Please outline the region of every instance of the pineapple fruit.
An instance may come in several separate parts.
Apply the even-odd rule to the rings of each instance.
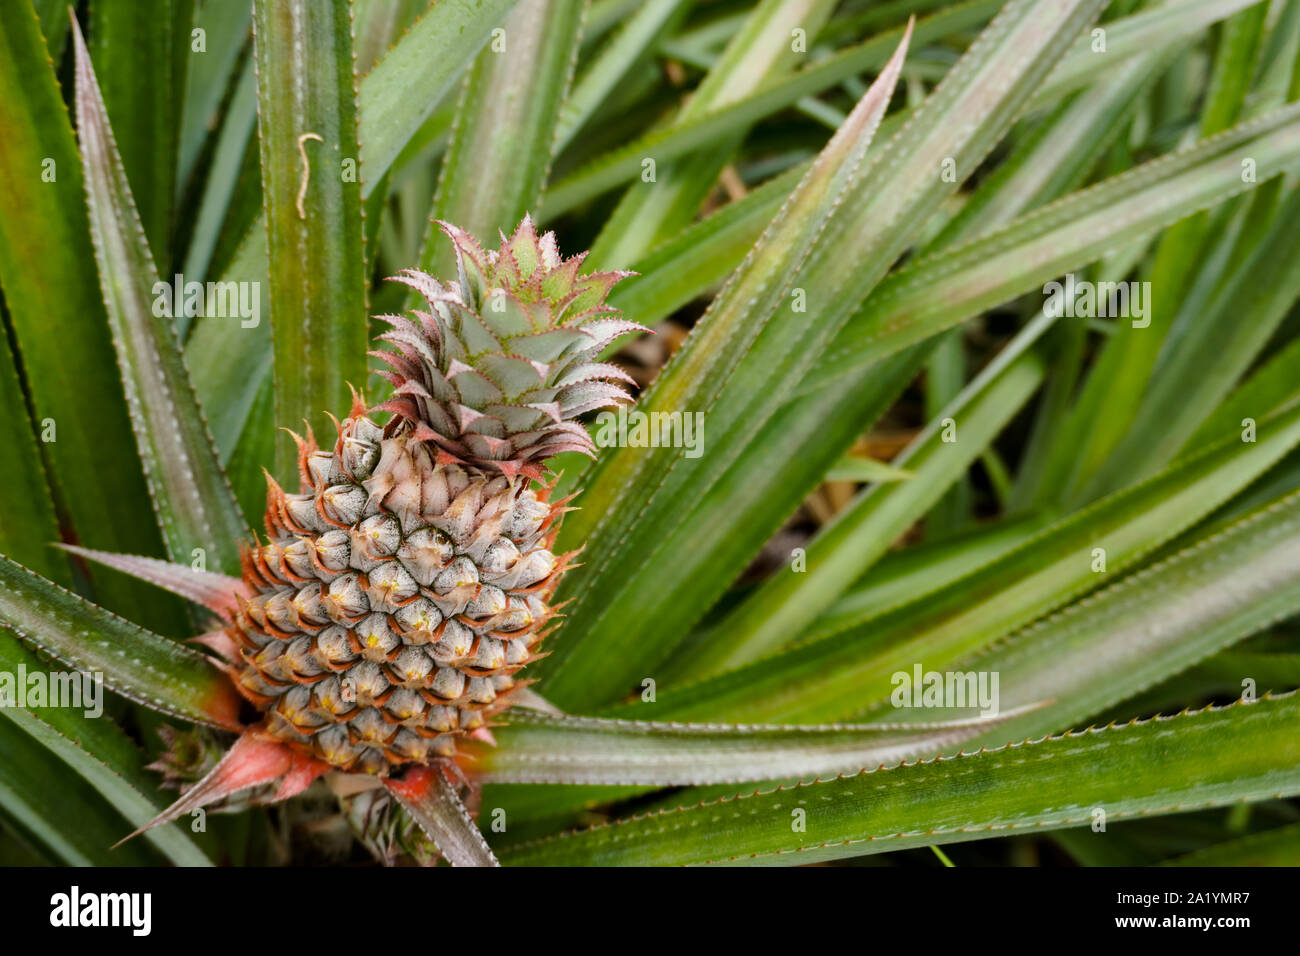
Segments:
[[[288,494],[269,476],[265,542],[242,552],[243,595],[225,633],[225,652],[239,690],[265,714],[262,730],[306,755],[340,770],[383,775],[408,765],[444,763],[456,757],[458,736],[484,731],[524,684],[516,676],[537,654],[555,610],[549,599],[572,556],[551,551],[567,499],[553,501],[543,471],[546,460],[561,451],[593,452],[592,440],[574,418],[590,410],[629,400],[622,370],[596,360],[607,344],[638,326],[619,318],[604,300],[623,272],[578,273],[583,257],[560,258],[553,232],[538,236],[529,218],[493,252],[453,225],[441,224],[457,251],[458,277],[446,283],[414,270],[395,277],[427,299],[428,309],[383,317],[391,350],[371,353],[386,362],[392,397],[369,411],[358,397],[329,448],[297,435],[301,490]],[[389,412],[385,425],[370,416]]]

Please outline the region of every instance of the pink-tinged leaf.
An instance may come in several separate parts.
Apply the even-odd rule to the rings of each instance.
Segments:
[[[283,743],[262,738],[246,731],[209,773],[158,816],[126,837],[123,842],[157,826],[173,821],[192,811],[243,790],[281,780],[275,799],[285,799],[298,793],[329,769],[329,765],[300,753]]]
[[[235,664],[239,661],[238,650],[232,638],[225,631],[219,630],[206,633],[189,639],[189,643],[199,644],[207,647],[214,652],[227,664]]]
[[[242,699],[228,678],[215,667],[208,656],[145,629],[107,611],[0,556],[0,625],[68,666],[87,673],[102,675],[104,684],[113,691],[162,713],[220,728],[242,731]]]
[[[557,716],[563,716],[563,712],[530,687],[522,686],[511,692],[510,698],[514,706]]]
[[[151,553],[162,543],[152,523],[146,485],[133,449],[133,437],[95,270],[74,133],[56,76],[68,24],[67,3],[42,4],[45,38],[58,29],[59,44],[52,64],[32,2],[4,0],[0,4],[0,117],[0,179],[10,187],[0,190],[0,283],[4,290],[7,332],[12,333],[15,363],[0,375],[6,422],[3,443],[8,502],[32,502],[30,509],[6,508],[0,550],[49,578],[70,581],[67,560],[44,546],[59,534],[34,528],[38,520],[57,530],[52,507],[44,498],[54,490],[64,509],[62,520],[85,543],[102,548]],[[95,576],[96,593],[106,606],[123,609],[147,606],[149,588],[113,575]],[[30,451],[32,463],[44,460],[49,469],[26,463],[33,422],[57,421],[59,438]],[[149,626],[164,627],[179,620],[179,602],[156,600],[146,613]],[[30,170],[57,169],[57,182],[31,181]],[[0,351],[0,360],[8,361],[9,346]],[[17,369],[22,368],[23,387],[20,393]]]
[[[453,866],[495,866],[499,864],[445,773],[440,768],[416,767],[408,771],[402,779],[385,779],[384,784]]]
[[[209,609],[229,622],[238,608],[238,595],[249,596],[240,579],[214,572],[200,571],[180,564],[142,556],[118,554],[64,544],[58,546],[75,554],[151,583]]]
[[[189,558],[194,549],[202,549],[213,566],[232,570],[239,567],[238,544],[249,532],[215,450],[183,360],[174,320],[167,309],[156,308],[160,281],[120,159],[99,87],[79,28],[74,20],[72,30],[75,54],[76,113],[90,227],[101,286],[137,444],[167,550],[173,558]]]

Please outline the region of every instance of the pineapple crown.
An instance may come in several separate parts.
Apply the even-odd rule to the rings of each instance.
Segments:
[[[618,367],[597,361],[602,350],[621,335],[646,328],[624,319],[605,300],[611,289],[627,272],[579,272],[586,253],[565,259],[559,254],[553,232],[539,236],[527,215],[511,237],[502,234],[499,250],[486,250],[466,232],[446,222],[437,223],[454,245],[458,268],[457,281],[443,282],[419,270],[404,270],[393,278],[423,295],[429,311],[413,310],[409,316],[379,315],[393,329],[380,337],[396,349],[372,353],[391,367],[381,373],[394,387],[393,396],[375,409],[395,413],[387,431],[409,430],[414,440],[436,444],[440,461],[465,463],[506,474],[540,477],[542,463],[559,452],[578,451],[594,456],[594,445],[584,426],[572,420],[588,411],[632,400],[620,383],[634,381]]]

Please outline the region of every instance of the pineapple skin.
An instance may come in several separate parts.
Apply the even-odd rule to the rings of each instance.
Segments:
[[[300,490],[287,494],[268,474],[267,541],[242,551],[243,596],[227,632],[238,654],[230,669],[239,689],[263,714],[262,730],[342,771],[387,775],[409,765],[447,764],[457,758],[460,738],[486,729],[524,683],[514,675],[534,659],[554,613],[550,600],[570,558],[552,551],[567,499],[553,502],[541,469],[558,451],[594,452],[590,437],[573,419],[587,411],[630,399],[614,381],[630,378],[597,358],[615,337],[641,327],[616,318],[603,297],[623,273],[578,274],[582,257],[561,259],[552,234],[538,237],[528,218],[497,250],[485,251],[469,235],[444,223],[458,255],[458,281],[443,283],[416,271],[395,277],[426,297],[431,309],[409,317],[379,316],[395,330],[382,337],[397,350],[373,353],[388,362],[392,396],[369,412],[357,397],[330,450],[297,435]],[[393,413],[383,426],[369,416],[376,411]]]
[[[343,770],[385,774],[391,767],[455,757],[457,736],[482,727],[509,704],[515,673],[532,660],[551,612],[548,603],[564,567],[551,550],[561,508],[520,478],[510,479],[454,464],[437,464],[428,447],[411,442],[408,428],[387,439],[374,421],[360,413],[341,424],[335,451],[321,451],[309,439],[301,445],[302,493],[288,494],[273,484],[268,496],[266,545],[244,551],[243,581],[254,595],[242,603],[229,630],[244,663],[236,678],[243,693],[264,711],[270,733]]]

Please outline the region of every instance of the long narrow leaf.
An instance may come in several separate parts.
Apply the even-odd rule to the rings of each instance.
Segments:
[[[238,567],[238,543],[248,533],[232,491],[216,457],[207,428],[193,392],[168,309],[157,308],[159,279],[135,210],[80,31],[74,28],[77,87],[77,111],[91,228],[106,306],[128,397],[137,442],[168,551],[175,560],[190,560],[200,553],[215,566],[229,571]]]
[[[895,463],[913,470],[915,478],[908,482],[873,486],[864,491],[810,542],[798,568],[785,567],[718,624],[693,655],[678,655],[669,673],[701,676],[744,664],[792,641],[831,604],[914,523],[918,521],[987,446],[1040,385],[1044,374],[1043,362],[1033,352],[1002,356],[946,408],[910,443]],[[1039,322],[1040,330],[1051,322]]]
[[[296,429],[305,419],[324,442],[330,439],[329,414],[338,414],[349,405],[349,384],[362,391],[366,380],[367,320],[355,75],[351,37],[351,9],[348,0],[268,2],[254,4],[255,48],[257,60],[259,135],[268,256],[269,295],[273,350],[275,424]],[[286,438],[276,444],[276,476],[290,487],[297,474],[297,449]]]
[[[1278,866],[1295,867],[1300,864],[1300,823],[1269,830],[1235,840],[1226,841],[1164,862],[1160,866],[1179,867],[1245,867]]]
[[[654,150],[641,153],[656,165],[648,181],[634,182],[608,217],[591,248],[591,261],[602,268],[622,268],[689,224],[746,133],[742,125],[711,143],[711,148],[669,162],[668,157]],[[827,0],[761,0],[728,42],[724,51],[678,114],[673,126],[681,126],[751,95],[765,80],[785,75],[803,57],[791,40],[792,30],[803,30],[808,38],[815,38],[835,5]],[[554,214],[556,203],[548,197],[545,207],[547,215]]]
[[[658,723],[522,714],[512,715],[509,726],[498,733],[498,747],[484,748],[474,775],[485,783],[544,783],[664,786],[744,782],[795,776],[821,776],[885,764],[946,749],[1013,715],[959,721],[884,725],[762,726]]]
[[[1101,501],[1056,523],[1017,549],[933,595],[878,617],[869,614],[853,627],[675,691],[660,687],[656,703],[634,705],[631,715],[665,719],[804,721],[844,720],[888,704],[892,676],[921,662],[930,670],[941,670],[1086,592],[1136,562],[1243,489],[1300,442],[1300,407],[1292,405],[1261,421],[1259,442],[1252,444],[1229,439],[1188,458],[1154,478]]]
[[[622,820],[575,833],[501,848],[504,862],[515,865],[647,865],[719,863],[808,863],[1014,833],[1090,825],[1100,809],[1108,822],[1300,793],[1300,698],[1292,696],[1125,725],[843,777]]]
[[[153,817],[162,801],[153,795],[156,784],[144,767],[140,749],[114,722],[68,706],[38,706],[14,701],[0,709],[0,718],[8,721],[46,747],[58,759],[71,768],[117,809],[129,824],[139,824]],[[166,827],[150,835],[149,841],[179,865],[202,866],[211,864],[205,854],[180,827]],[[5,631],[0,631],[0,663],[6,673],[17,676],[25,671],[29,675],[46,671],[36,656]],[[98,676],[94,666],[83,669],[83,674]],[[130,832],[124,827],[117,839]],[[133,854],[125,854],[122,862],[129,860]]]
[[[126,823],[90,785],[66,767],[54,765],[49,751],[12,722],[0,718],[0,764],[6,771],[0,778],[0,810],[63,863],[75,866],[155,865],[161,860],[144,842],[130,845],[112,853],[108,848],[120,838]]]
[[[642,159],[653,156],[659,163],[705,147],[761,118],[863,72],[881,66],[899,34],[893,30],[811,66],[785,80],[771,83],[744,99],[664,130],[657,130],[606,155],[557,182],[547,194],[543,217],[554,218],[640,174]],[[1097,73],[1110,69],[1121,55],[1143,53],[1175,43],[1257,0],[1184,0],[1141,20],[1124,26],[1113,24],[1108,28],[1113,39],[1124,41],[1108,45],[1116,53],[1100,56],[1091,49],[1088,37],[1062,58],[1059,66],[1024,105],[1026,110],[1041,108],[1088,83]],[[975,1],[918,22],[917,42],[940,37],[955,30],[984,23],[1000,4]]]
[[[1004,519],[988,527],[979,527],[940,541],[921,544],[890,553],[869,571],[855,586],[825,612],[806,632],[808,640],[843,631],[852,625],[914,601],[979,569],[1026,542],[1050,523],[1050,513],[1035,512]]]
[[[562,150],[583,127],[603,101],[613,92],[620,80],[650,56],[655,41],[671,29],[690,7],[690,0],[652,0],[640,6],[576,81],[571,95],[565,100],[556,119],[556,150]]]
[[[7,411],[0,419],[0,447],[5,448],[9,465],[3,504],[6,518],[0,526],[0,552],[8,554],[48,578],[67,585],[71,580],[67,564],[49,545],[59,538],[58,522],[45,470],[25,407],[25,401],[7,340],[0,336],[0,407]]]
[[[1300,154],[1300,106],[1288,106],[1169,156],[1161,158],[1036,210],[985,236],[907,266],[884,281],[852,319],[804,387],[804,391],[833,387],[839,375],[861,368],[896,349],[943,330],[981,310],[996,305],[1100,256],[1118,241],[1151,232],[1192,213],[1224,201],[1253,186],[1242,174],[1244,161],[1259,162],[1261,180],[1289,166]]]
[[[126,621],[41,578],[9,560],[0,557],[0,624],[69,666],[85,672],[102,674],[106,685],[126,697],[172,716],[228,729],[239,729],[242,701],[229,680],[212,665],[211,659]]]
[[[521,0],[504,24],[500,38],[485,46],[468,73],[449,147],[443,163],[433,218],[451,222],[488,242],[500,231],[509,231],[536,206],[548,172],[555,136],[555,121],[566,93],[579,46],[584,0]],[[451,243],[427,239],[420,267],[438,276],[456,275],[456,262]]]
[[[1300,250],[1300,230],[1294,227],[1300,212],[1300,190],[1295,190],[1276,212],[1273,227],[1248,258],[1241,263],[1186,335],[1171,343],[1165,362],[1156,369],[1131,425],[1095,479],[1097,487],[1110,490],[1146,476],[1168,462],[1224,398],[1261,351],[1300,294],[1300,271],[1294,268]]]
[[[154,259],[167,272],[170,264],[172,222],[186,74],[191,55],[194,0],[162,0],[144,5],[133,0],[97,0],[91,9],[90,45],[101,75],[98,79],[106,115],[113,126],[122,169],[134,195],[142,227]]]
[[[359,138],[364,154],[362,200],[378,184],[402,148],[448,92],[494,28],[498,27],[517,0],[439,0],[417,21],[359,85]],[[228,455],[234,448],[259,391],[270,372],[269,328],[265,320],[247,328],[235,320],[198,321],[186,347],[204,360],[194,366],[194,384],[201,400],[212,412],[213,433],[219,448]],[[264,219],[260,217],[240,245],[221,281],[265,283],[268,272]]]
[[[1011,720],[1004,732],[1014,738],[1067,728],[1181,671],[1218,650],[1300,610],[1300,495],[1293,494],[1221,532],[1199,541],[1175,555],[1137,573],[1028,628],[987,652],[955,665],[960,670],[998,672],[1002,706],[1015,707],[1017,701],[1052,700],[1032,716]]]
[[[161,545],[135,446],[95,270],[80,164],[71,125],[33,8],[24,0],[0,0],[0,85],[9,92],[0,101],[0,174],[11,187],[0,191],[0,281],[31,400],[35,425],[49,440],[43,444],[51,481],[82,544],[107,550],[157,554]],[[145,585],[95,578],[97,599],[107,606],[133,615],[154,628],[168,628],[182,619],[180,602],[159,601]],[[67,21],[66,5],[59,6],[59,17]]]
[[[440,769],[420,767],[410,771],[400,780],[389,778],[385,784],[424,832],[453,866],[495,866],[499,864],[449,781]]]
[[[1097,11],[1094,2],[1051,6],[1009,5],[933,96],[932,111],[922,113],[878,153],[863,173],[854,177],[808,245],[791,226],[805,227],[800,207],[810,189],[819,189],[849,141],[847,134],[889,89],[895,65],[885,71],[830,145],[765,239],[724,289],[690,339],[641,401],[644,412],[708,410],[709,452],[697,458],[625,449],[602,457],[584,494],[584,507],[564,529],[569,541],[587,540],[584,574],[573,576],[565,639],[546,663],[547,695],[565,708],[617,695],[640,679],[670,647],[643,634],[646,625],[678,632],[693,622],[674,617],[699,613],[700,609],[662,604],[649,609],[638,574],[668,558],[663,545],[690,516],[682,502],[700,502],[739,454],[774,419],[820,353],[939,202],[956,188],[924,164],[911,161],[917,153],[954,157],[958,167],[976,162],[997,140],[1035,84],[1053,66],[1053,57]],[[773,317],[795,307],[801,293],[807,297],[808,314],[784,322]],[[590,525],[595,514],[604,515],[599,529]],[[601,654],[585,648],[599,641]]]
[[[1107,342],[1095,364],[1096,374],[1090,375],[1067,426],[1076,447],[1063,499],[1076,505],[1096,498],[1118,487],[1111,476],[1100,472],[1119,452],[1119,445],[1138,412],[1138,405],[1128,397],[1147,385],[1162,348],[1204,258],[1210,225],[1209,215],[1202,211],[1171,227],[1160,239],[1148,271],[1143,275],[1151,290],[1143,325],[1123,324]],[[1225,22],[1198,125],[1201,137],[1211,137],[1230,127],[1242,113],[1246,90],[1252,76],[1267,4],[1255,3]],[[1241,179],[1248,179],[1243,167]]]
[[[185,85],[177,164],[178,189],[184,191],[210,130],[215,124],[216,115],[249,34],[250,24],[250,4],[237,0],[206,0],[194,10],[194,29],[202,32],[202,51],[195,49],[198,37],[191,35],[186,52],[189,63],[184,73]]]

